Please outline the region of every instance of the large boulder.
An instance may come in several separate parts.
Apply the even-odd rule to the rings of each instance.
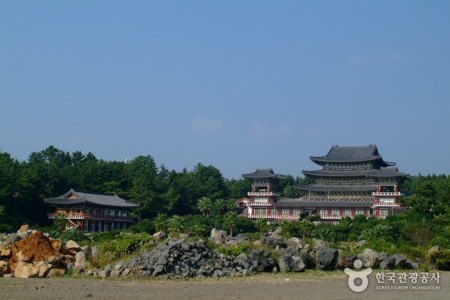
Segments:
[[[337,249],[327,248],[320,248],[316,253],[316,258],[317,268],[321,269],[322,270],[334,270],[337,264],[338,254],[339,254]]]
[[[215,228],[213,228],[210,235],[210,239],[217,244],[223,244],[225,241],[227,236],[227,232],[222,230],[218,230]]]
[[[299,238],[295,237],[291,237],[286,240],[286,244],[288,248],[291,248],[297,250],[301,250],[305,247],[306,243],[302,240]]]
[[[39,267],[35,266],[31,263],[28,263],[21,261],[16,264],[14,271],[14,277],[21,278],[34,278],[38,277],[39,273]]]
[[[68,240],[66,244],[66,249],[75,251],[79,251],[81,250],[81,246],[80,248],[79,244],[72,240]]]
[[[75,261],[74,266],[78,268],[85,268],[86,266],[86,257],[84,252],[82,251],[80,251],[76,253],[75,257]]]
[[[400,269],[404,268],[405,264],[407,260],[407,259],[406,255],[398,253],[397,253],[388,257],[389,260],[393,260],[394,262],[394,267]]]
[[[366,248],[360,253],[356,256],[362,261],[364,267],[367,268],[376,268],[379,266],[380,258],[380,254],[372,249],[368,248]]]
[[[270,257],[270,253],[266,251],[262,250],[252,250],[248,255],[248,257],[251,262],[253,266],[253,269],[258,272],[271,271],[275,265],[275,264],[274,260]]]
[[[313,241],[313,247],[315,251],[317,251],[324,248],[328,248],[328,243],[325,241],[318,239],[314,238]]]
[[[8,261],[0,260],[0,276],[4,274],[5,274],[9,273],[10,269],[9,271],[9,265]]]

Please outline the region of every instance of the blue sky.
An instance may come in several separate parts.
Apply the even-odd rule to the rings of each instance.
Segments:
[[[273,167],[277,172],[297,176],[305,169],[319,169],[308,158],[326,154],[332,145],[353,146],[376,144],[385,160],[396,162],[400,170],[412,174],[450,174],[450,1],[88,1],[10,1],[0,0],[0,150],[25,161],[29,154],[53,145],[66,151],[92,152],[99,158],[107,160],[123,160],[141,155],[152,155],[158,164],[175,170],[190,169],[198,162],[215,165],[228,178],[236,178],[259,167]]]

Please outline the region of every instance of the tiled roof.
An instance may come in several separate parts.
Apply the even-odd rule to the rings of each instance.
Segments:
[[[381,156],[379,155],[377,147],[375,145],[363,146],[338,146],[336,145],[331,148],[326,156],[311,156],[310,159],[315,162],[320,164],[322,162],[348,162],[363,162],[367,161],[380,160],[386,165],[392,165],[392,163],[388,163],[383,161]]]
[[[126,208],[131,208],[140,206],[138,204],[130,203],[116,195],[95,193],[78,192],[72,189],[65,194],[55,198],[45,198],[44,201],[46,203],[56,205],[69,205],[85,203],[89,203],[97,205],[106,206]]]
[[[281,177],[274,173],[273,169],[257,169],[256,171],[252,173],[242,174],[242,178],[253,179],[274,178],[278,178]]]

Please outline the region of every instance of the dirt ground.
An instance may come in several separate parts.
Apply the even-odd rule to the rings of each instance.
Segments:
[[[347,276],[342,272],[323,273],[315,272],[316,273],[285,274],[249,276],[244,278],[194,279],[183,281],[179,280],[145,279],[138,280],[120,279],[76,278],[30,279],[8,278],[0,278],[0,299],[81,299],[85,298],[100,299],[244,299],[377,299],[448,299],[450,284],[450,272],[440,272],[440,284],[433,284],[434,289],[421,290],[389,289],[378,283],[374,275],[369,276],[369,286],[364,292],[356,293],[350,290],[347,284]]]

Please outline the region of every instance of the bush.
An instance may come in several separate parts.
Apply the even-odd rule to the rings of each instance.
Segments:
[[[129,227],[129,230],[135,233],[139,233],[143,232],[150,233],[154,233],[154,226],[153,222],[148,219],[144,219]]]
[[[124,256],[131,254],[150,241],[151,239],[150,235],[146,233],[139,233],[137,234],[132,234],[128,235],[126,234],[122,234],[116,235],[115,239],[111,240],[107,240],[99,245],[99,249],[102,254],[106,254],[108,253],[112,254],[113,259],[118,259]]]
[[[435,251],[430,254],[430,262],[434,263],[436,266],[438,270],[442,270],[449,271],[450,269],[450,251],[448,250],[438,250],[440,251]]]
[[[241,243],[243,244],[231,245],[224,245],[218,248],[218,251],[223,254],[231,256],[235,256],[235,257],[242,253],[244,253],[248,250],[250,249],[250,245],[247,243]]]

